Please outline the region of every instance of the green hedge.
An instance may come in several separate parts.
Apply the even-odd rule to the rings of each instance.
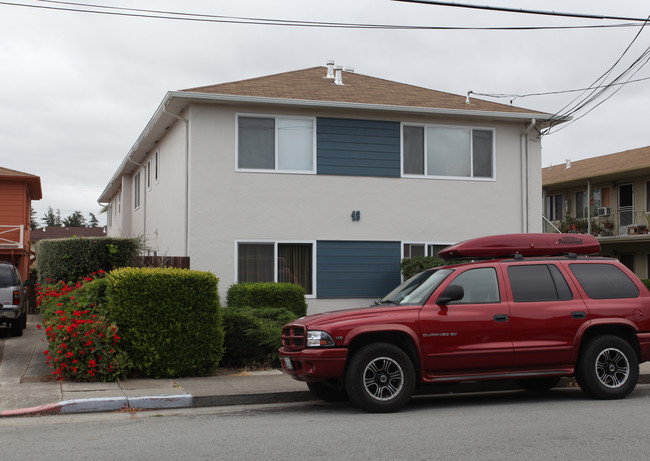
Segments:
[[[435,257],[424,257],[420,256],[418,257],[406,258],[401,261],[400,267],[405,279],[408,279],[414,275],[427,269],[444,265],[447,262]]]
[[[288,309],[298,317],[306,316],[307,308],[303,286],[291,283],[261,283],[246,283],[234,284],[228,289],[227,296],[227,305],[230,307],[244,307],[261,308],[263,307]]]
[[[642,280],[641,280],[648,289],[650,290],[650,279],[644,279]]]
[[[221,310],[217,288],[219,280],[212,273],[169,268],[124,268],[112,271],[107,277],[108,315],[118,326],[122,340],[121,346],[127,353],[135,369],[152,378],[191,376],[205,376],[214,373],[222,357],[224,336]]]
[[[74,281],[89,274],[102,270],[107,272],[115,268],[128,266],[132,264],[135,257],[139,254],[141,247],[141,240],[134,238],[111,238],[107,237],[95,238],[74,238],[64,239],[41,240],[36,246],[36,256],[39,278],[39,283],[44,284],[48,279],[54,281]]]
[[[277,308],[236,308],[228,307],[223,310],[225,337],[225,352],[221,364],[230,367],[246,367],[253,368],[273,366],[278,366],[278,349],[281,344],[281,329],[283,325],[296,319],[295,314],[287,309]]]

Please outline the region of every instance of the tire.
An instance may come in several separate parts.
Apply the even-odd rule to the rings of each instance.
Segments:
[[[576,380],[583,391],[592,398],[601,399],[620,399],[625,397],[633,391],[637,383],[639,375],[639,369],[638,358],[635,352],[628,342],[617,336],[608,335],[595,338],[586,344],[580,356],[576,369]]]
[[[11,333],[13,337],[17,337],[22,336],[23,332],[23,322],[26,317],[24,313],[23,315],[11,321],[11,326],[10,324],[11,332]]]
[[[561,377],[547,377],[545,378],[538,378],[524,379],[516,380],[517,385],[526,390],[532,392],[544,392],[548,391],[557,385]]]
[[[415,371],[412,361],[404,351],[390,343],[376,343],[365,346],[355,353],[349,363],[345,378],[345,388],[352,403],[363,410],[376,413],[383,412],[394,412],[403,407],[410,399],[415,386]]]
[[[319,399],[328,402],[344,402],[349,400],[346,390],[339,380],[326,380],[328,381],[308,382],[307,385],[312,394]]]

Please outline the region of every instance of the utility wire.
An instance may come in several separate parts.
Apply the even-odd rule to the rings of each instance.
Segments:
[[[215,23],[221,23],[294,27],[307,27],[353,29],[409,30],[472,30],[495,31],[520,31],[543,30],[617,28],[624,27],[638,27],[633,23],[603,25],[547,26],[495,27],[432,26],[414,25],[376,24],[325,22],[229,16],[211,15],[203,14],[139,9],[48,0],[36,0],[42,3],[49,3],[53,5],[40,5],[0,1],[0,5],[82,13],[129,17]],[[56,4],[63,6],[54,6]]]
[[[519,8],[497,7],[458,3],[454,2],[447,2],[432,0],[392,0],[395,1],[409,3],[425,4],[439,6],[482,10],[524,14],[540,15],[560,17],[578,18],[585,19],[612,20],[619,20],[641,22],[645,22],[647,19],[640,18],[599,15],[575,13],[565,13],[552,11],[530,10]]]

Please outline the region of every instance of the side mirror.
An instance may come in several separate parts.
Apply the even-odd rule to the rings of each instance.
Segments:
[[[436,303],[444,306],[453,301],[461,300],[464,296],[464,290],[462,286],[456,285],[450,285],[443,292],[438,299]]]

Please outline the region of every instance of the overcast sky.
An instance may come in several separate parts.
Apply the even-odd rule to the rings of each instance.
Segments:
[[[438,30],[382,30],[315,28],[186,21],[85,13],[0,4],[0,166],[41,176],[44,198],[32,204],[40,221],[49,206],[67,216],[76,210],[99,215],[98,197],[168,91],[221,83],[322,65],[330,58],[363,74],[463,95],[472,89],[475,93],[522,94],[560,92],[588,87],[619,59],[641,29],[642,22],[633,27],[520,31]],[[433,26],[494,27],[600,25],[632,23],[628,21],[582,19],[476,10],[381,0],[225,0],[217,1],[85,0],[87,4],[214,15],[325,22]],[[624,85],[618,92],[585,115],[570,126],[542,138],[542,166],[608,154],[650,145],[650,79]],[[650,16],[648,0],[526,0],[467,0],[463,3],[537,10],[639,18]],[[555,114],[581,93],[564,93],[514,99],[515,105]],[[650,25],[639,36],[612,72],[609,82],[642,55],[650,43]],[[67,8],[59,2],[15,0],[17,4]],[[649,65],[631,78],[641,79],[650,77]],[[511,99],[481,98],[509,104]]]

